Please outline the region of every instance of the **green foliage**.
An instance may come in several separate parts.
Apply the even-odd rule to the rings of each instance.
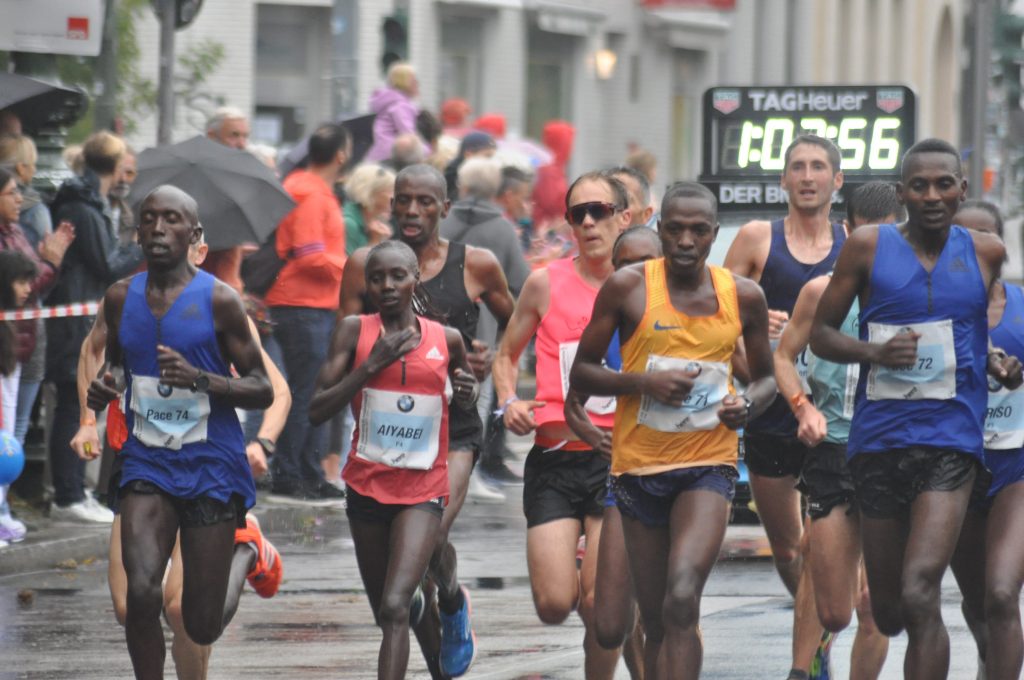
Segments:
[[[117,66],[118,89],[117,98],[117,112],[124,122],[125,133],[133,133],[137,128],[136,118],[143,117],[152,111],[156,106],[157,88],[155,82],[151,79],[143,77],[137,69],[141,53],[138,43],[135,26],[140,14],[145,11],[149,11],[150,5],[149,0],[117,0],[117,23],[118,43]]]
[[[177,103],[184,108],[187,121],[198,130],[203,130],[207,119],[213,111],[224,103],[224,97],[206,92],[203,87],[208,77],[218,69],[225,56],[225,46],[216,40],[204,39],[193,45],[189,51],[180,55],[175,73],[175,94]]]
[[[144,14],[152,11],[150,0],[112,0],[117,2],[116,13],[117,48],[117,116],[123,121],[125,133],[130,134],[137,131],[139,119],[155,113],[157,106],[157,84],[154,79],[143,76],[139,69],[141,54],[136,28],[137,23]],[[201,117],[204,122],[207,115],[222,102],[222,98],[205,92],[202,87],[223,61],[225,54],[224,44],[206,38],[187,50],[179,50],[176,69],[174,88],[178,101],[185,109],[190,123]],[[58,55],[55,59],[57,76],[66,84],[83,88],[94,102],[101,86],[97,78],[97,58],[76,56]],[[93,130],[93,112],[91,106],[84,116],[69,130],[67,142],[71,144],[82,142]],[[6,69],[9,54],[0,52],[0,68]],[[159,49],[156,43],[146,49]]]

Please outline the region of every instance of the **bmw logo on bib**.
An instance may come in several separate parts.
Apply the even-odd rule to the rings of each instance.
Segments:
[[[402,395],[397,401],[397,406],[400,411],[404,413],[410,412],[415,406],[415,402],[413,398],[409,395]]]
[[[172,394],[173,388],[172,386],[162,383],[158,383],[157,390],[159,395],[166,398]]]

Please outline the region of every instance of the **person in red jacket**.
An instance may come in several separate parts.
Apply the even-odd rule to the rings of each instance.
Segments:
[[[572,125],[564,121],[552,120],[545,124],[542,135],[543,144],[552,152],[554,157],[550,163],[539,168],[534,185],[533,200],[534,204],[533,221],[540,228],[551,222],[561,222],[565,211],[564,201],[568,188],[566,173],[568,161],[571,154],[575,131]]]
[[[326,453],[323,428],[310,426],[308,411],[318,371],[327,358],[329,340],[339,302],[340,287],[345,259],[345,230],[341,208],[332,189],[350,153],[351,141],[348,132],[339,124],[325,124],[318,127],[309,139],[309,168],[291,173],[284,182],[284,187],[298,205],[284,218],[277,229],[276,244],[278,255],[287,262],[264,299],[276,324],[274,334],[280,345],[293,397],[292,406],[273,459],[273,493],[299,499],[316,500],[342,499],[344,493],[325,481],[319,459]]]

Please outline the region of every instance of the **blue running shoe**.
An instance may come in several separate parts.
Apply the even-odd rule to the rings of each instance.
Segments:
[[[462,676],[467,672],[475,659],[476,649],[476,637],[471,626],[471,605],[469,593],[465,586],[460,586],[464,599],[463,607],[455,614],[449,615],[441,610],[440,614],[442,625],[442,637],[440,655],[440,663],[442,671],[453,678]]]
[[[835,633],[825,631],[823,634],[814,658],[812,662],[809,674],[809,680],[832,680],[833,676],[830,658],[830,652],[836,637]]]

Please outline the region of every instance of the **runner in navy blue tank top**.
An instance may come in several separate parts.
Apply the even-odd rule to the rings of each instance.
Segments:
[[[840,151],[831,141],[812,135],[800,135],[787,147],[781,183],[789,198],[787,218],[773,222],[755,220],[743,226],[726,255],[725,266],[737,274],[753,279],[763,287],[769,308],[770,336],[775,346],[803,285],[810,280],[830,272],[847,235],[842,225],[830,223],[832,196],[843,186]],[[824,630],[817,618],[809,577],[803,570],[803,557],[808,549],[804,534],[804,522],[796,483],[801,474],[808,448],[797,439],[797,422],[782,397],[777,396],[767,410],[745,428],[744,451],[756,507],[767,534],[777,570],[790,593],[796,598],[794,613],[794,639],[791,678],[806,678]],[[797,367],[805,373],[807,364],[802,355]]]
[[[148,272],[113,284],[103,300],[108,330],[105,364],[89,389],[88,406],[98,413],[124,392],[129,434],[123,448],[124,466],[120,494],[122,553],[127,579],[126,636],[136,678],[162,678],[165,650],[160,614],[163,602],[160,582],[180,528],[183,575],[182,616],[186,631],[197,644],[209,645],[219,637],[225,625],[225,607],[237,529],[246,526],[245,510],[253,504],[255,493],[235,408],[263,409],[271,405],[274,396],[239,296],[230,287],[197,270],[187,259],[188,248],[202,236],[194,199],[174,187],[161,186],[142,202],[138,236],[147,260]],[[231,378],[228,366],[233,365],[241,377]]]
[[[1021,677],[1024,651],[1020,614],[1020,596],[1024,579],[1024,390],[1009,390],[990,384],[985,423],[985,462],[993,477],[987,489],[977,487],[972,498],[951,565],[963,595],[963,612],[978,645],[980,663],[984,664],[984,676],[992,680]],[[988,324],[992,344],[1015,357],[1024,357],[1024,288],[998,280],[989,295]],[[1003,237],[1003,221],[997,206],[984,201],[968,201],[963,204],[955,217],[955,224]]]
[[[862,363],[848,450],[861,518],[863,550],[875,620],[880,631],[892,637],[907,628],[909,641],[903,670],[908,678],[946,678],[949,665],[949,639],[940,612],[940,586],[960,532],[977,473],[982,469],[983,429],[987,393],[986,371],[1011,389],[1021,385],[1021,362],[987,350],[987,299],[1005,257],[1005,248],[996,236],[966,230],[951,223],[967,189],[956,148],[941,140],[929,139],[914,145],[904,156],[898,192],[909,213],[906,224],[863,227],[853,234],[837,263],[835,272],[822,297],[812,329],[811,349],[819,358],[840,363]],[[860,339],[845,336],[838,330],[856,297],[860,303]]]

